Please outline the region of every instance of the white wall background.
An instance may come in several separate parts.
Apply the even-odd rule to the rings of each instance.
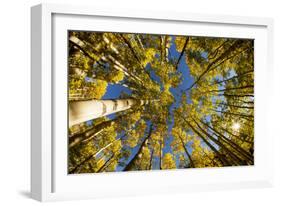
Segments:
[[[0,36],[0,57],[1,61],[0,84],[1,93],[0,104],[0,127],[1,131],[0,136],[0,205],[36,205],[39,203],[29,198],[30,180],[30,85],[30,6],[46,1],[28,0],[27,1],[19,0],[1,1],[0,14],[1,29]],[[240,0],[233,0],[229,1],[221,0],[163,0],[159,1],[145,0],[53,0],[47,2],[62,3],[81,4],[94,6],[99,5],[113,7],[117,9],[121,7],[157,10],[167,11],[167,17],[170,11],[189,12],[195,13],[239,15],[242,16],[262,16],[274,18],[275,23],[274,34],[274,59],[275,79],[273,80],[275,85],[275,99],[272,118],[272,129],[276,135],[275,138],[275,179],[276,187],[269,189],[257,189],[233,191],[220,191],[171,195],[163,195],[135,197],[92,200],[88,200],[77,202],[68,202],[48,203],[46,204],[73,205],[81,204],[86,205],[152,205],[186,205],[190,204],[199,205],[253,205],[257,204],[266,205],[280,205],[281,186],[280,181],[281,168],[280,151],[281,144],[280,119],[281,111],[280,107],[281,99],[281,69],[280,58],[281,52],[280,48],[281,44],[281,17],[279,1],[275,0],[250,1]]]

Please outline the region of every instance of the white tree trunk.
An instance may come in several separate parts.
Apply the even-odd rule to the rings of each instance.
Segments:
[[[170,42],[170,38],[167,36],[166,35],[164,44],[165,54],[165,61],[168,62],[169,61],[168,57],[169,53]]]
[[[101,117],[111,114],[129,109],[133,106],[137,104],[138,104],[142,105],[147,103],[149,101],[130,99],[120,99],[118,100],[100,100],[78,101],[74,101],[69,103],[69,127],[83,122]]]
[[[85,78],[87,75],[87,73],[81,69],[76,67],[70,67],[69,70],[69,74],[75,76],[73,77],[81,78]]]
[[[78,47],[85,55],[89,57],[94,61],[98,61],[99,59],[97,53],[99,52],[100,48],[100,44],[96,45],[93,45],[83,40],[82,40],[75,36],[70,36],[69,39],[70,43],[71,42]]]
[[[110,55],[108,55],[108,58],[103,56],[100,58],[104,61],[107,62],[109,62],[109,61],[113,63],[113,68],[114,68],[119,71],[122,71],[127,77],[132,78],[141,83],[142,83],[142,80],[140,78],[133,74],[129,73],[127,72],[129,72],[127,68],[118,61],[113,57]]]
[[[140,38],[139,35],[135,35],[136,38],[142,50],[143,51],[144,51],[144,47]]]
[[[111,43],[109,39],[106,37],[104,36],[106,35],[103,35],[103,39],[105,43],[109,46],[109,48],[115,52],[115,54],[117,54],[118,56],[119,52],[116,48],[113,43]]]
[[[110,55],[108,55],[108,57],[103,56],[99,57],[105,62],[112,62],[113,64],[113,68],[117,70],[122,71],[127,77],[135,79],[137,81],[142,84],[142,80],[140,78],[133,74],[123,65],[112,56]],[[91,56],[91,52],[96,52],[96,49],[92,47],[87,46],[87,44],[86,43],[75,36],[70,36],[72,37],[69,37],[70,42],[71,42],[77,45],[81,48],[82,48],[84,53],[85,53],[89,56]],[[90,48],[91,51],[89,54],[88,50]],[[92,57],[90,58],[94,59],[96,58]],[[109,41],[108,39],[105,41]],[[117,49],[116,51],[118,52]]]
[[[101,152],[102,152],[107,148],[114,144],[114,143],[118,141],[122,138],[124,137],[122,136],[116,139],[112,142],[102,148],[92,156],[96,158]]]
[[[69,39],[70,41],[79,46],[82,48],[84,48],[86,46],[85,43],[75,36],[70,36]]]

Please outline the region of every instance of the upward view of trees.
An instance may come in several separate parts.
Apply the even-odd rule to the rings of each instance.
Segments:
[[[109,172],[114,171],[156,170],[183,168],[195,168],[254,165],[254,41],[246,39],[216,38],[205,37],[134,34],[70,31],[68,38],[68,62],[69,86],[68,97],[69,101],[68,174]]]

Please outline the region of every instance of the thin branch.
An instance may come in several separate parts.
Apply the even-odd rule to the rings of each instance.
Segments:
[[[188,36],[185,41],[184,45],[181,52],[176,64],[175,68],[177,69],[175,70],[178,70],[178,66],[181,60],[181,58],[182,58],[188,43],[190,38]]]

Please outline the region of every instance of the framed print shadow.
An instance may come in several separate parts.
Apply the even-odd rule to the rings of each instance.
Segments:
[[[105,197],[166,192],[181,192],[250,187],[264,187],[272,185],[272,138],[268,129],[268,116],[267,109],[270,105],[270,94],[272,71],[272,20],[265,18],[219,16],[209,16],[171,12],[169,17],[160,12],[113,10],[106,8],[75,7],[62,5],[45,4],[32,7],[32,119],[31,192],[34,199],[43,201]]]

